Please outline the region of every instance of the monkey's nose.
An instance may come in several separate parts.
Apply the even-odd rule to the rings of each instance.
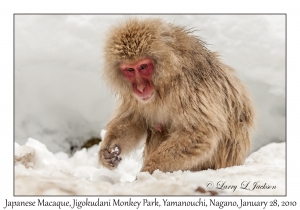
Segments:
[[[142,93],[144,92],[146,86],[142,83],[137,85],[137,89]]]

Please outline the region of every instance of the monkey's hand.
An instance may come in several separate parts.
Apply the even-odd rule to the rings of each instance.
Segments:
[[[152,166],[146,165],[148,166],[143,166],[143,169],[142,167],[141,172],[149,172],[151,175],[157,168]]]
[[[118,166],[119,162],[123,159],[119,156],[121,152],[121,151],[120,147],[117,145],[113,145],[100,150],[100,156],[99,154],[100,161],[104,166],[112,170],[113,169],[114,169]]]
[[[163,167],[160,167],[160,163],[161,159],[159,156],[158,158],[152,155],[151,156],[151,157],[146,159],[144,165],[141,170],[141,172],[149,172],[151,174],[157,169],[159,169],[161,171],[167,172],[166,171]]]

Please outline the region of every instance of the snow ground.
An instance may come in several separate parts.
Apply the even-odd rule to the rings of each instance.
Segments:
[[[45,145],[36,140],[29,138],[25,145],[21,146],[15,142],[15,195],[200,195],[195,190],[199,187],[205,188],[216,191],[221,195],[285,195],[285,143],[271,143],[255,152],[250,155],[242,166],[237,166],[216,170],[208,170],[196,172],[184,171],[178,171],[171,173],[164,173],[157,170],[151,175],[145,172],[139,172],[142,165],[142,146],[131,154],[124,158],[117,169],[113,171],[106,169],[98,164],[98,160],[97,153],[99,145],[77,151],[74,155],[70,157],[64,152],[54,153],[50,152]],[[210,195],[207,191],[204,195]],[[262,189],[258,189],[259,185]],[[269,185],[270,189],[266,188]],[[257,184],[253,190],[256,182]]]

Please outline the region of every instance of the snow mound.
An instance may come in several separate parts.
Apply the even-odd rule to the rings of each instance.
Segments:
[[[208,170],[196,172],[184,171],[176,171],[172,173],[164,173],[158,170],[151,175],[145,172],[139,172],[142,166],[142,147],[138,149],[123,159],[117,169],[112,171],[105,168],[98,163],[97,151],[100,145],[96,145],[88,149],[82,149],[70,157],[65,153],[61,152],[54,154],[49,151],[45,145],[36,140],[29,138],[26,144],[21,146],[15,142],[15,195],[199,195],[200,191],[195,190],[199,187],[209,190],[217,191],[218,194],[235,195],[285,195],[285,143],[272,143],[251,154],[242,166],[237,166],[216,170]],[[206,190],[205,194],[209,194]]]

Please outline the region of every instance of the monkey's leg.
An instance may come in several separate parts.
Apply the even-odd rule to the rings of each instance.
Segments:
[[[121,155],[124,155],[128,153],[136,147],[142,138],[146,131],[144,124],[141,119],[137,120],[134,116],[130,115],[125,116],[119,115],[109,122],[106,128],[107,132],[106,131],[105,137],[101,144],[99,152],[99,162],[104,166],[110,169],[113,169],[117,167],[119,163],[122,159]]]
[[[156,151],[156,150],[160,145],[163,141],[167,139],[166,134],[167,136],[167,132],[164,130],[160,132],[158,131],[154,131],[150,129],[147,130],[147,135],[146,142],[144,150],[144,159],[146,159],[152,152]]]
[[[211,161],[212,156],[217,148],[218,142],[219,141],[218,136],[208,134],[204,135],[186,133],[184,131],[180,132],[175,132],[170,135],[170,137],[160,144],[157,149],[146,157],[142,171],[147,171],[152,174],[154,170],[158,169],[164,172],[170,172],[178,170],[189,170],[200,164],[204,164]]]

